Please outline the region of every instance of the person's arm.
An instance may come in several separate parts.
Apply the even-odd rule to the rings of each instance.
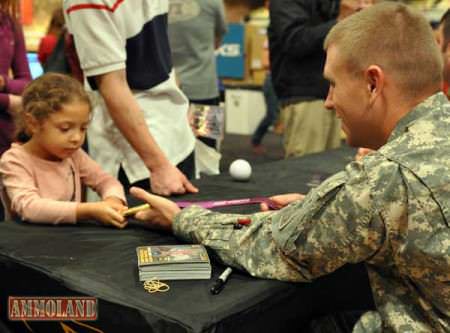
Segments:
[[[126,208],[125,205],[127,201],[125,195],[124,189],[121,183],[111,175],[106,172],[87,154],[81,149],[74,154],[73,158],[79,167],[80,176],[82,183],[88,186],[98,193],[103,200],[113,197],[118,199],[118,202],[122,202],[122,208]]]
[[[31,76],[29,67],[26,55],[26,50],[23,31],[21,25],[17,23],[15,26],[15,44],[14,55],[11,66],[12,78],[6,77],[4,92],[15,95],[20,95],[23,91],[25,87],[31,80]]]
[[[64,3],[67,16],[66,20],[69,30],[74,36],[75,44],[82,68],[87,77],[95,78],[96,84],[105,102],[112,119],[125,138],[140,157],[151,173],[151,186],[153,192],[164,195],[198,191],[176,167],[170,163],[152,136],[146,124],[143,113],[132,93],[126,79],[126,38],[121,14],[119,10],[112,14],[103,10],[89,10],[79,9],[72,0]]]
[[[348,184],[341,177],[346,177],[341,174],[326,182],[309,194],[305,199],[273,213],[250,215],[251,226],[235,230],[233,226],[239,216],[227,214],[223,215],[198,208],[183,211],[176,216],[173,228],[176,235],[186,241],[205,244],[214,250],[225,263],[246,270],[252,275],[258,277],[292,281],[308,281],[331,272],[348,263],[355,263],[363,261],[370,257],[380,248],[384,238],[385,228],[379,215],[373,213],[370,192],[367,188],[366,179],[354,179]]]
[[[73,156],[73,160],[79,171],[79,176],[82,183],[90,187],[98,193],[101,197],[103,201],[95,202],[82,202],[77,204],[76,211],[76,221],[87,220],[95,220],[105,225],[111,225],[121,229],[127,225],[127,222],[121,213],[127,209],[126,203],[126,199],[123,187],[119,181],[101,169],[101,167],[80,148]]]
[[[0,167],[1,181],[11,205],[10,209],[13,213],[17,214],[24,220],[36,223],[54,223],[52,224],[67,223],[72,224],[76,223],[76,208],[78,203],[74,202],[66,202],[43,198],[40,196],[32,170],[31,161],[23,161],[20,157],[6,152],[1,159]]]
[[[76,221],[87,220],[95,220],[107,226],[113,226],[121,229],[127,226],[127,222],[120,211],[120,202],[117,202],[117,198],[111,197],[104,201],[94,202],[88,202],[78,203],[76,210]]]
[[[381,246],[384,241],[385,227],[380,217],[374,210],[368,180],[360,164],[354,163],[348,167],[346,172],[340,173],[330,178],[308,194],[303,200],[294,203],[278,211],[258,213],[252,215],[222,214],[197,207],[192,207],[179,212],[171,203],[162,198],[144,195],[141,190],[133,189],[132,194],[150,203],[152,207],[149,211],[136,214],[136,218],[148,221],[152,227],[155,224],[168,230],[172,230],[176,236],[188,242],[204,244],[214,250],[224,263],[248,271],[252,276],[290,281],[308,281],[336,270],[346,263],[354,263],[363,261],[372,256]],[[236,228],[240,220],[250,220],[250,225]]]
[[[124,136],[143,161],[151,173],[151,184],[153,192],[164,195],[169,195],[175,193],[179,194],[187,192],[197,192],[197,190],[177,168],[170,163],[152,136],[147,126],[143,113],[135,99],[128,85],[126,78],[125,70],[119,70],[96,76],[96,82],[110,114],[114,122]]]
[[[96,220],[106,225],[113,225],[119,228],[125,227],[126,223],[122,215],[116,208],[116,203],[105,200],[101,202],[83,203],[44,198],[40,194],[34,174],[40,170],[33,170],[32,160],[25,159],[18,154],[8,152],[3,155],[0,165],[1,182],[7,196],[11,212],[20,216],[23,220],[33,223],[58,224],[73,224],[81,220]],[[47,180],[48,182],[60,180],[56,178]]]
[[[226,23],[224,4],[222,0],[216,0],[215,24],[215,49],[218,49],[222,43],[222,39],[223,37],[227,32],[227,21]]]
[[[15,46],[11,67],[12,77],[5,75],[0,75],[0,110],[3,111],[15,112],[19,107],[21,102],[20,95],[24,89],[27,83],[31,81],[31,76],[26,56],[26,52],[23,32],[21,26],[16,22],[13,35]]]

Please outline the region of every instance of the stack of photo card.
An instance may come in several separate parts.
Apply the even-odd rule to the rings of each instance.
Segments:
[[[177,280],[200,279],[210,279],[211,275],[211,266],[207,251],[203,245],[162,245],[160,246],[142,246],[136,248],[138,260],[139,280],[144,281],[153,279],[164,280]]]
[[[213,139],[218,140],[222,139],[224,135],[224,107],[213,105],[190,104],[188,116],[191,126],[193,129],[196,136],[200,136]]]

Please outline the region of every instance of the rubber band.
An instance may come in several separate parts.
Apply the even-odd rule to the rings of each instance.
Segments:
[[[162,282],[155,278],[151,278],[150,280],[146,280],[143,284],[145,290],[150,293],[161,292],[166,292],[170,290],[170,289],[169,285],[163,282]]]

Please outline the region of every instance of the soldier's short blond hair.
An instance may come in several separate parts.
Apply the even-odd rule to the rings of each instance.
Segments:
[[[430,25],[422,14],[407,6],[399,3],[383,2],[361,11],[341,21],[331,29],[324,42],[324,50],[328,49],[330,45],[335,45],[339,52],[341,59],[354,74],[360,73],[370,65],[378,65],[387,73],[392,76],[399,88],[406,95],[413,96],[433,87],[439,87],[442,80],[443,65],[441,56]]]

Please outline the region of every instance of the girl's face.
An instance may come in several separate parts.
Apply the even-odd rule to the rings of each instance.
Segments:
[[[32,137],[26,144],[31,151],[36,155],[41,158],[54,161],[62,160],[72,155],[75,151],[79,149],[85,140],[86,132],[90,118],[90,109],[88,104],[78,101],[72,103],[63,105],[62,110],[52,114],[43,120],[39,121],[33,117],[29,122]]]

